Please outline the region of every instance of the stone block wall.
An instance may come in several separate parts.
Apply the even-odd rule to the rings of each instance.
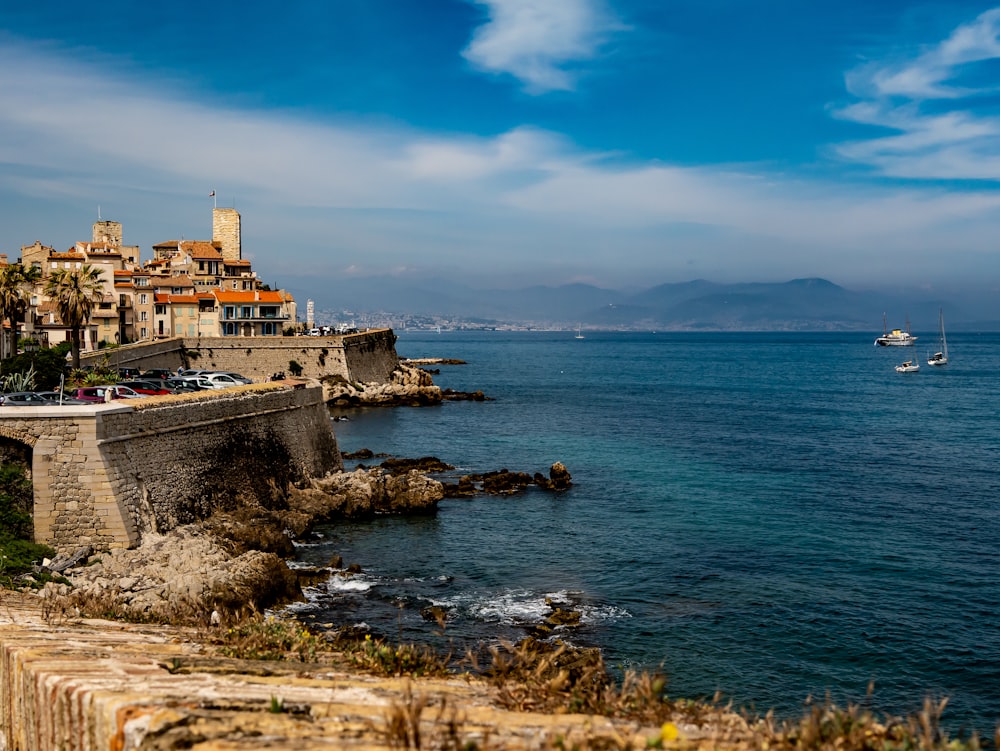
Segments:
[[[98,440],[114,493],[126,507],[128,517],[135,520],[140,532],[160,532],[207,517],[218,508],[230,508],[243,501],[269,507],[273,490],[307,477],[320,476],[341,468],[340,456],[320,388],[308,388],[281,388],[263,393],[222,391],[218,396],[106,415],[103,422],[104,436]]]
[[[31,446],[35,512],[35,539],[64,551],[88,544],[99,550],[135,546],[145,532],[162,531],[209,516],[215,509],[249,501],[268,507],[274,487],[283,488],[286,483],[342,469],[342,463],[320,387],[294,388],[277,384],[269,387],[147,399],[134,406],[116,402],[108,405],[18,408],[0,416],[0,435]]]
[[[302,366],[302,376],[309,378],[338,375],[352,382],[385,383],[399,362],[395,347],[396,336],[391,329],[380,329],[356,334],[321,337],[211,337],[166,339],[150,343],[127,345],[115,349],[83,356],[80,362],[93,365],[106,364],[110,367],[165,368],[175,370],[179,367],[234,371],[260,382],[276,372],[289,373],[292,360]]]

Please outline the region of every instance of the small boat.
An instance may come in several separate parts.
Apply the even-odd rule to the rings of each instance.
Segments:
[[[928,365],[935,366],[940,366],[947,365],[948,361],[948,353],[943,320],[943,309],[939,309],[939,344],[940,350],[927,358]]]
[[[578,326],[577,332],[575,336],[575,339],[585,339],[584,335],[582,335],[580,326],[579,328]]]
[[[904,373],[909,372],[919,372],[920,367],[916,360],[909,360],[895,367],[896,372]]]
[[[899,329],[893,329],[891,332],[887,330],[885,314],[883,314],[883,335],[875,339],[874,344],[877,346],[913,346],[918,338],[910,334],[909,329],[909,320],[907,319],[905,330]]]

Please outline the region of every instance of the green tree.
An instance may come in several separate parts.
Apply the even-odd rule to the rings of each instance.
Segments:
[[[104,288],[101,277],[101,270],[89,264],[85,264],[79,269],[57,269],[52,271],[45,283],[45,294],[53,300],[62,323],[70,329],[72,348],[72,364],[74,369],[80,368],[80,331],[89,321],[94,307],[103,300]]]
[[[15,373],[23,373],[33,369],[35,373],[35,387],[40,390],[51,390],[59,387],[61,378],[67,373],[67,366],[66,355],[71,349],[71,342],[62,342],[51,348],[43,348],[33,352],[26,352],[0,362],[0,379]]]
[[[10,343],[9,350],[12,356],[17,354],[18,324],[23,322],[35,285],[41,278],[40,269],[34,266],[26,267],[19,263],[13,263],[0,267],[0,320],[7,319],[10,323],[9,339]],[[0,345],[0,358],[5,348]]]

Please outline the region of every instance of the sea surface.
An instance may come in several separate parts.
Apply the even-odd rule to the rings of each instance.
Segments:
[[[893,716],[918,711],[925,697],[950,698],[943,722],[952,731],[975,729],[992,738],[1000,711],[1000,334],[949,333],[950,365],[899,374],[893,366],[916,355],[924,363],[936,332],[922,332],[914,348],[875,348],[872,334],[629,333],[521,332],[401,332],[396,347],[401,356],[460,358],[468,364],[439,366],[436,384],[462,391],[484,390],[492,402],[448,402],[438,407],[340,410],[332,412],[341,450],[367,449],[400,457],[435,456],[457,467],[453,475],[504,468],[535,473],[561,460],[572,474],[574,486],[560,495],[531,490],[521,495],[443,501],[435,518],[389,518],[323,527],[321,541],[299,548],[302,562],[323,565],[335,554],[364,568],[361,577],[334,577],[295,612],[316,623],[362,624],[389,639],[451,645],[459,654],[470,644],[520,637],[556,603],[582,611],[583,625],[559,635],[575,644],[600,646],[613,669],[663,670],[671,696],[710,697],[718,691],[739,706],[798,716],[807,697],[857,702]],[[419,610],[433,603],[448,609],[446,629],[421,618]]]

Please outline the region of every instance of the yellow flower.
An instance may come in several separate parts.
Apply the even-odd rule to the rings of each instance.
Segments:
[[[674,741],[678,739],[680,733],[676,725],[672,722],[664,722],[660,730],[660,737],[662,741]]]

